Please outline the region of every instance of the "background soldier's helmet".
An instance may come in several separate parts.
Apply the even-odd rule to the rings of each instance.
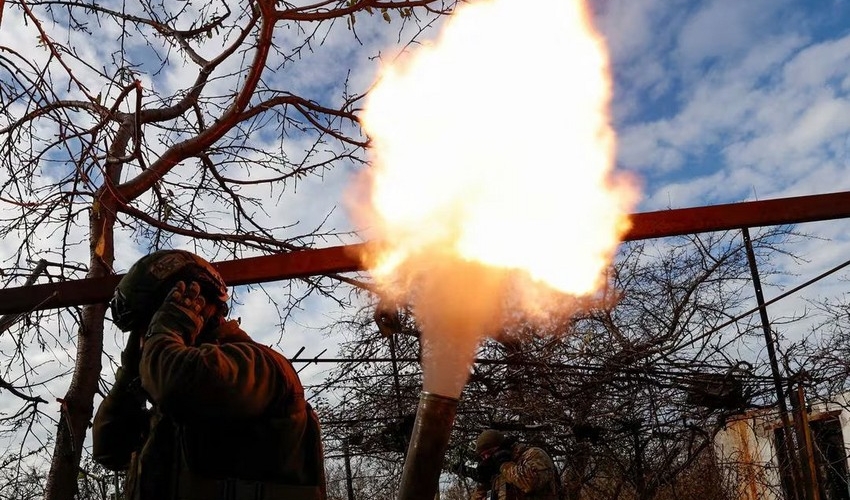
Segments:
[[[123,331],[129,331],[139,327],[145,327],[168,293],[178,281],[190,282],[195,281],[200,285],[202,294],[207,302],[220,305],[226,315],[227,288],[225,282],[215,268],[207,261],[191,252],[180,250],[161,250],[143,257],[135,263],[117,285],[110,307],[114,324]]]
[[[502,446],[506,442],[506,437],[502,432],[492,429],[485,429],[478,437],[475,443],[475,453],[479,455],[484,451],[493,448]]]

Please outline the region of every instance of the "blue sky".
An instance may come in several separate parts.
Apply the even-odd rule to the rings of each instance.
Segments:
[[[618,164],[622,169],[638,173],[644,182],[643,211],[679,207],[842,190],[848,187],[846,176],[850,119],[846,114],[850,53],[850,4],[845,1],[826,2],[781,1],[731,1],[691,2],[675,1],[595,2],[598,25],[608,41],[615,81],[614,117],[619,139]]]

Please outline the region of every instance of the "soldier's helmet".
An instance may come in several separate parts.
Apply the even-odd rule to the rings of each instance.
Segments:
[[[195,281],[200,285],[201,293],[208,302],[220,305],[225,315],[228,296],[226,284],[218,272],[208,261],[190,252],[181,250],[160,250],[143,257],[134,263],[118,284],[110,304],[113,323],[124,332],[141,327],[145,327],[168,293],[178,281],[190,282]]]
[[[506,437],[502,432],[492,429],[486,429],[477,437],[475,444],[475,453],[479,455],[486,450],[502,446],[506,442]]]

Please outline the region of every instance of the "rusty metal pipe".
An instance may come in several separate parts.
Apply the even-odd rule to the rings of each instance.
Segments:
[[[631,214],[632,227],[622,238],[627,241],[743,228],[850,218],[850,191],[842,192],[659,211]],[[342,246],[289,252],[213,263],[229,286],[252,283],[258,283],[333,273],[344,273],[365,269],[360,256],[367,244],[353,244]],[[16,314],[48,309],[108,302],[121,275],[0,289],[0,314]]]
[[[433,500],[438,490],[441,470],[456,412],[458,399],[433,393],[422,391],[406,456],[399,488],[398,500]]]

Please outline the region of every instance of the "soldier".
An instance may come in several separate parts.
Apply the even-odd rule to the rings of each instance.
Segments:
[[[134,264],[118,284],[110,306],[114,324],[129,334],[115,383],[96,413],[93,430],[93,457],[108,469],[127,472],[124,497],[128,500],[321,500],[326,498],[323,456],[317,416],[305,400],[302,384],[289,361],[271,348],[254,342],[235,320],[226,320],[228,291],[219,273],[205,260],[187,251],[165,250],[147,255]]]
[[[496,430],[488,429],[480,434],[475,443],[475,451],[479,461],[477,472],[479,484],[473,494],[472,500],[558,500],[560,492],[559,477],[553,462],[547,453],[541,448],[520,443]]]

